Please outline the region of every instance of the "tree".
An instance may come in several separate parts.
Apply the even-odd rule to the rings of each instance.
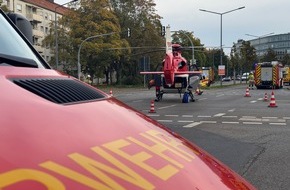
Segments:
[[[241,47],[240,53],[242,66],[240,67],[243,68],[243,71],[248,71],[252,70],[255,62],[257,62],[257,57],[255,48],[251,45],[249,41],[243,41],[241,46],[240,49]]]
[[[163,38],[160,34],[161,23],[160,21],[161,17],[156,13],[155,7],[156,5],[153,0],[142,0],[138,1],[132,0],[111,0],[111,2],[114,12],[119,19],[121,28],[131,28],[131,36],[128,40],[130,45],[132,48],[132,54],[124,57],[122,65],[123,81],[129,81],[142,79],[141,78],[138,67],[140,60],[143,60],[145,56],[150,57],[150,68],[157,68],[157,65],[162,63],[162,58],[163,60],[165,50],[159,47],[164,46],[165,42]]]
[[[236,73],[240,73],[240,75],[242,65],[241,64],[242,60],[241,62],[241,57],[238,51],[237,50],[236,45],[234,44],[231,50],[230,57],[230,64],[233,69],[233,75],[236,76]]]
[[[2,5],[2,2],[0,0],[0,8],[5,12],[9,12],[9,10],[7,6],[6,5]]]
[[[289,54],[285,54],[282,60],[283,61],[281,61],[284,66],[286,65],[290,65],[290,58]]]
[[[59,19],[57,24],[59,44],[59,60],[62,64],[65,72],[71,72],[72,69],[76,70],[77,56],[76,56],[81,44],[83,43],[80,53],[80,59],[82,73],[88,73],[93,80],[96,77],[103,77],[104,71],[108,72],[112,72],[111,62],[119,60],[122,55],[128,52],[128,48],[126,52],[120,50],[123,48],[128,46],[127,40],[121,39],[121,33],[123,32],[120,27],[118,18],[111,9],[110,3],[106,0],[90,1],[92,0],[82,0],[80,3],[79,8],[73,11],[69,11]],[[45,38],[45,43],[49,43],[53,48],[54,30],[52,30],[50,35]],[[86,41],[87,38],[94,36],[96,37]],[[107,82],[109,82],[107,77]]]
[[[200,39],[194,37],[193,33],[187,31],[181,30],[173,33],[172,37],[173,39],[173,43],[177,43],[184,47],[184,50],[182,54],[184,58],[188,60],[192,60],[192,49],[186,48],[187,47],[191,47],[192,44],[191,43],[192,41],[194,48],[194,60],[195,58],[197,65],[200,66],[198,67],[205,66],[206,62],[206,55],[204,51],[203,45],[201,44]]]
[[[269,62],[278,60],[277,59],[277,57],[275,51],[273,49],[269,48],[265,54],[263,56],[261,60],[264,62]]]

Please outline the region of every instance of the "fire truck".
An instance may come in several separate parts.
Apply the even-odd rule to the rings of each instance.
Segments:
[[[283,66],[280,62],[276,61],[271,61],[273,62],[265,62],[256,64],[255,67],[254,75],[255,79],[255,85],[257,88],[258,89],[265,88],[269,88],[278,89],[283,87]]]
[[[290,70],[289,66],[285,67],[284,66],[283,77],[283,84],[286,85],[290,85]]]

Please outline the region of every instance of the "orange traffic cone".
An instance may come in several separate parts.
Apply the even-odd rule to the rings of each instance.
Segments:
[[[156,113],[154,106],[154,100],[151,100],[151,104],[149,113]]]
[[[249,92],[249,88],[247,87],[245,96],[243,97],[251,97]]]
[[[110,93],[110,96],[113,96],[112,88],[109,93]]]
[[[275,100],[274,94],[273,90],[272,93],[270,103],[268,106],[269,107],[277,107]]]
[[[264,101],[268,101],[268,97],[266,92],[265,94],[264,99]]]

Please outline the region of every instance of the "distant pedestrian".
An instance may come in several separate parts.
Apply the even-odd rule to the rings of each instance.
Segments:
[[[254,89],[254,76],[252,72],[251,72],[248,77],[249,83],[249,89]]]

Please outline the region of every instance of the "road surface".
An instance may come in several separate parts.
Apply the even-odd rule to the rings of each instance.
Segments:
[[[286,88],[272,91],[271,89],[265,90],[250,90],[246,98],[246,84],[233,86],[226,86],[219,88],[205,90],[201,96],[195,96],[197,101],[188,103],[181,103],[181,97],[177,94],[165,94],[162,101],[154,103],[154,109],[157,113],[150,113],[151,101],[154,97],[154,89],[145,89],[125,90],[115,93],[114,96],[139,111],[158,121],[202,148],[220,160],[245,178],[259,189],[268,190],[278,189],[280,190],[289,189],[290,185],[290,116],[289,112],[290,104],[290,91]]]

